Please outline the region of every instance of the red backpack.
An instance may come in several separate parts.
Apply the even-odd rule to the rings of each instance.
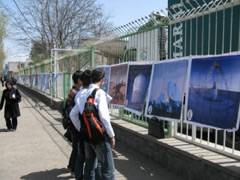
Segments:
[[[98,111],[98,110],[95,105],[94,102],[95,95],[98,89],[94,89],[91,95],[87,98],[81,120],[81,129],[80,131],[85,141],[93,144],[96,145],[103,141],[105,137],[105,130],[103,125],[99,118]]]

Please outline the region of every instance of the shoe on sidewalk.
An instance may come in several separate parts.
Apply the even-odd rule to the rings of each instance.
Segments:
[[[12,129],[6,129],[7,133],[8,132],[12,131]]]
[[[71,176],[74,178],[75,178],[75,174],[72,170],[71,172]]]

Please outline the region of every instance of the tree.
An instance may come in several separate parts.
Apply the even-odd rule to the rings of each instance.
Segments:
[[[31,60],[33,60],[35,62],[39,62],[47,58],[48,56],[46,51],[45,50],[44,45],[40,42],[32,42],[32,46],[31,48],[30,55],[29,55]]]
[[[99,36],[107,32],[111,25],[108,21],[110,16],[103,13],[102,5],[97,3],[96,0],[24,0],[13,0],[16,7],[15,11],[5,7],[6,10],[12,18],[16,30],[18,35],[17,40],[22,43],[26,45],[32,44],[32,51],[31,55],[38,51],[34,48],[41,44],[41,49],[45,52],[47,57],[50,57],[50,53],[52,48],[79,48],[82,43],[82,39],[86,38]]]
[[[3,40],[6,36],[6,17],[1,11],[0,13],[0,72],[2,72],[3,62],[5,59],[6,58],[5,53],[3,47]]]

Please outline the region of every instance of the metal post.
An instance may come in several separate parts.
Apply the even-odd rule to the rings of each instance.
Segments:
[[[202,50],[201,48],[202,52],[201,54],[203,55],[204,53],[203,54],[204,50],[203,51],[204,47],[204,13],[202,16]]]
[[[224,49],[225,35],[225,8],[223,11],[223,34],[222,39],[223,37],[222,42],[222,55],[224,53]]]
[[[195,42],[196,40],[195,45],[195,55],[199,54],[197,52],[198,42],[197,44],[198,40],[198,17],[196,17],[196,33],[195,37],[196,35]]]
[[[55,78],[54,84],[54,88],[55,86],[54,91],[54,97],[57,97],[57,85],[56,81],[57,71],[57,64],[58,52],[56,49],[54,52],[54,80]]]
[[[184,56],[186,56],[186,52],[187,48],[186,49],[187,42],[186,44],[187,38],[187,20],[183,21],[186,23],[184,23],[185,25],[185,29],[184,27],[185,32],[183,33],[185,34],[184,37],[185,35],[184,40],[185,38],[184,47]]]
[[[208,34],[209,32],[208,41],[208,56],[210,53],[210,39],[211,31],[210,33],[211,29],[211,12],[209,15],[209,23],[208,21],[209,26],[209,30]]]
[[[240,52],[240,21],[239,23],[239,29],[238,34],[239,38],[238,45],[238,49]],[[239,20],[240,18],[240,13],[239,15]]]
[[[190,21],[190,55],[192,55],[192,18]]]
[[[215,56],[217,53],[217,36],[218,30],[217,26],[218,22],[217,24],[218,19],[217,15],[218,17],[218,11],[216,11],[216,15],[215,22],[216,20],[215,25]]]
[[[195,141],[196,139],[196,128],[197,130],[196,125],[192,125],[192,141]]]
[[[91,68],[94,69],[95,65],[95,57],[94,48],[95,47],[91,46]]]
[[[233,22],[233,7],[231,7],[231,19],[230,32],[230,52],[232,52],[232,36]]]

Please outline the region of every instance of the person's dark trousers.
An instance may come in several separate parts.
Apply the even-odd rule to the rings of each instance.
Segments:
[[[85,155],[86,161],[84,174],[85,180],[94,180],[95,178],[95,170],[97,166],[97,162],[99,161],[101,168],[102,179],[105,180],[114,180],[114,168],[115,170],[114,164],[111,147],[109,139],[106,139],[106,140],[102,142],[97,145],[91,145],[87,143],[84,144],[85,150]]]
[[[12,118],[12,127],[15,131],[17,128],[18,123],[17,118]]]
[[[71,169],[72,172],[75,172],[75,166],[77,158],[78,150],[78,145],[79,137],[71,131],[71,134],[72,138],[71,136],[72,142],[72,149],[71,156],[70,156],[68,168]]]
[[[4,81],[2,81],[2,87],[4,87]]]
[[[84,145],[84,142],[82,138],[80,137],[78,144],[78,151],[77,158],[75,166],[75,176],[76,180],[82,180],[84,179],[83,170],[84,165],[85,161]]]
[[[16,130],[17,128],[17,123],[18,125],[17,118],[17,117],[13,118],[12,117],[12,122],[10,118],[5,118],[6,122],[6,127],[7,125],[8,130],[12,129]]]
[[[99,161],[97,161],[97,164],[95,170],[95,179],[98,180],[102,180],[102,174],[101,169],[101,165]]]
[[[5,118],[6,122],[7,129],[10,130],[12,129],[12,123],[10,119],[11,118]]]

